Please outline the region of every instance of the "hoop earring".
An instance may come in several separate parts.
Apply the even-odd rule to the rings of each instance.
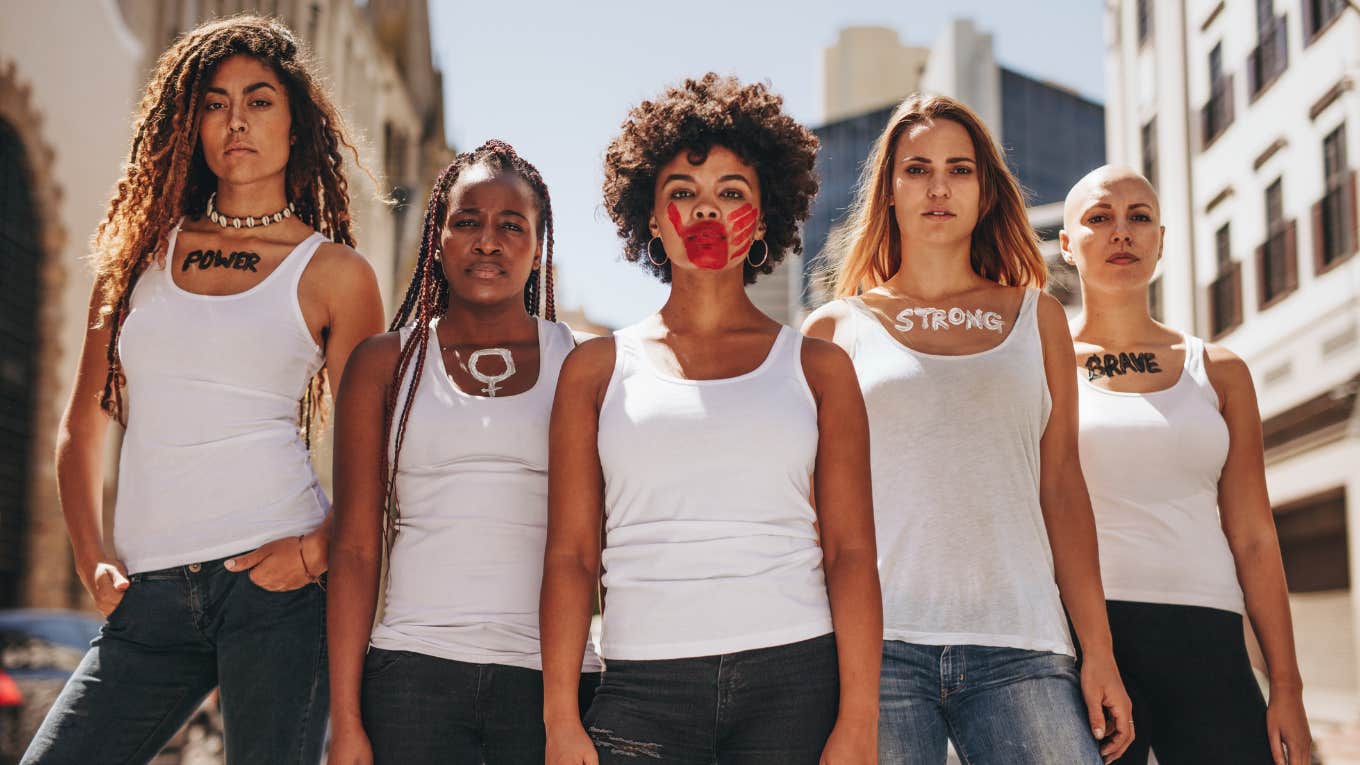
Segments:
[[[761,239],[757,239],[752,243],[751,248],[748,252],[746,258],[747,264],[752,268],[759,268],[765,265],[769,259],[769,245]],[[751,253],[756,243],[762,244],[762,255],[759,262],[751,262]]]
[[[664,242],[662,251],[663,253],[659,263],[653,253],[652,243],[660,240],[660,236],[654,236],[647,244],[648,261],[654,266],[659,268],[665,266],[668,261],[668,257],[665,253],[664,248]]]

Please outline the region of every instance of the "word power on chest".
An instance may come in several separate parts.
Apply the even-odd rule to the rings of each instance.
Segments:
[[[195,265],[201,270],[217,267],[256,272],[256,265],[261,261],[261,256],[253,252],[246,252],[242,251],[225,254],[223,250],[209,250],[193,250],[186,255],[181,268],[182,271],[187,271],[191,266]]]

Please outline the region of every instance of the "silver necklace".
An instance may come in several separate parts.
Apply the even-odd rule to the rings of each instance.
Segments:
[[[486,386],[481,391],[491,398],[495,398],[500,388],[499,384],[513,376],[517,372],[511,351],[507,348],[496,347],[481,349],[474,351],[463,366],[474,379]],[[505,365],[505,371],[498,375],[486,375],[478,369],[479,362],[486,357],[500,357]],[[452,346],[440,345],[442,351],[450,350]]]
[[[215,191],[209,195],[206,207],[206,216],[213,222],[223,228],[252,228],[277,223],[293,215],[293,206],[291,201],[281,210],[271,215],[257,217],[249,215],[245,218],[225,216],[216,210],[214,205]]]

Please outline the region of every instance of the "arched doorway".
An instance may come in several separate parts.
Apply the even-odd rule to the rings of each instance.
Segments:
[[[12,125],[0,119],[0,290],[4,290],[0,305],[0,608],[19,604],[19,588],[25,562],[25,542],[27,537],[29,472],[36,396],[38,307],[42,251],[30,162],[20,137]]]

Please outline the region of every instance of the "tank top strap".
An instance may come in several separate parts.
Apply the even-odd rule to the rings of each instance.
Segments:
[[[1194,383],[1196,388],[1218,409],[1219,403],[1218,396],[1209,379],[1205,362],[1205,347],[1202,339],[1186,333],[1185,337],[1185,353],[1184,372]]]
[[[1040,288],[1028,287],[1025,291],[1017,317],[1016,322],[1016,329],[1029,322],[1033,322],[1037,330],[1037,308],[1039,296],[1041,292]]]
[[[173,257],[178,238],[184,220],[182,216],[177,220],[168,233],[163,264],[158,265],[153,261],[147,270],[160,271],[160,278],[173,281],[171,274],[173,266]],[[147,275],[143,272],[143,278]]]
[[[291,295],[296,299],[297,291],[301,276],[321,245],[329,241],[321,232],[315,232],[298,245],[295,249],[278,267],[281,272],[274,281],[287,287]]]

